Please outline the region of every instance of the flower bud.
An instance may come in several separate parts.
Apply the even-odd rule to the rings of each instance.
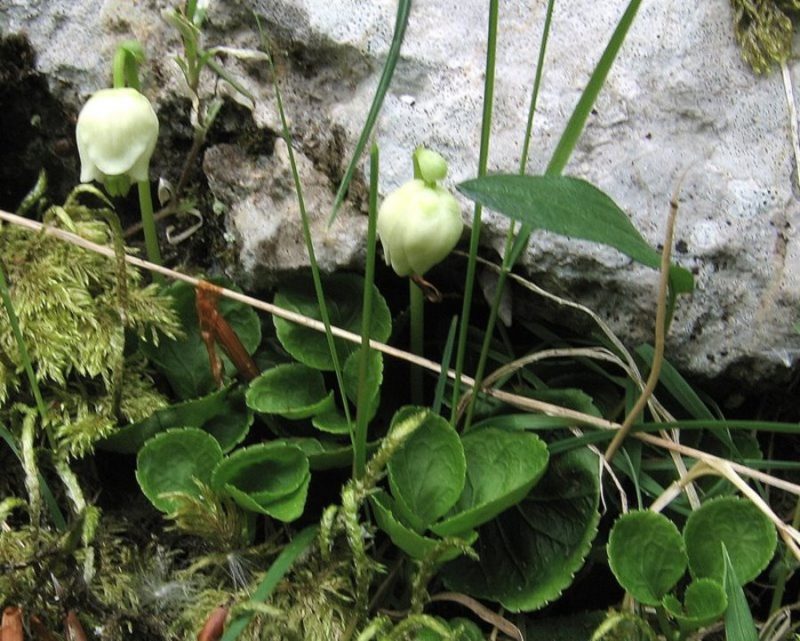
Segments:
[[[103,183],[112,195],[121,195],[127,192],[131,182],[148,181],[149,162],[157,141],[159,126],[158,119],[148,99],[133,88],[113,88],[97,91],[85,104],[79,115],[76,130],[77,143],[81,162],[81,183],[96,180]]]
[[[414,158],[418,168],[419,173],[419,177],[427,183],[434,183],[445,178],[448,167],[445,159],[437,152],[420,147],[414,152]]]
[[[435,185],[431,177],[443,178],[447,168],[442,158],[434,152],[428,152],[431,156],[423,157],[418,149],[416,160],[422,172],[422,165],[432,168],[425,180],[415,179],[407,182],[387,196],[378,213],[377,232],[382,244],[386,261],[398,275],[405,276],[410,274],[421,275],[445,258],[454,248],[461,236],[463,225],[459,203],[452,194],[443,188]]]

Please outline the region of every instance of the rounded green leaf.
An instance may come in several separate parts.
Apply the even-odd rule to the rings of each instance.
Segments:
[[[396,503],[384,492],[380,491],[370,496],[370,501],[373,507],[376,521],[378,525],[390,538],[394,544],[414,559],[421,560],[430,556],[435,550],[440,541],[420,534],[404,524],[395,514]],[[460,555],[460,551],[454,550],[443,555],[440,561],[449,561]],[[462,536],[468,543],[472,543],[477,537],[477,533],[473,531]]]
[[[203,430],[208,432],[217,439],[224,453],[228,453],[246,437],[254,420],[254,415],[252,411],[245,407],[243,401],[231,407],[229,411],[211,418],[203,424]]]
[[[681,604],[673,595],[666,595],[662,601],[662,605],[667,611],[679,624],[683,630],[690,631],[710,624],[720,619],[727,609],[728,601],[723,586],[713,579],[697,579],[688,586],[684,595],[684,604]]]
[[[724,562],[722,543],[726,547],[738,581],[743,585],[756,578],[767,565],[773,556],[777,542],[777,536],[774,525],[754,504],[745,499],[730,496],[709,500],[691,514],[687,520],[683,534],[686,544],[690,569],[694,577],[708,577],[722,583],[724,575]]]
[[[466,460],[466,482],[462,493],[448,518],[431,526],[431,530],[442,536],[454,535],[481,525],[523,499],[546,471],[549,457],[546,445],[537,435],[528,432],[510,431],[489,427],[470,431],[462,436],[462,445]]]
[[[277,414],[289,419],[301,419],[310,417],[329,409],[333,402],[333,396],[326,391],[323,376],[319,371],[300,363],[293,363],[279,365],[268,370],[251,382],[246,393],[246,404],[255,411],[267,414]]]
[[[367,421],[371,420],[377,412],[380,400],[380,387],[383,376],[383,360],[381,352],[373,351],[369,352],[365,379],[367,404]],[[312,420],[314,427],[323,432],[334,434],[348,435],[353,427],[348,422],[342,410],[332,403],[328,409],[315,415]],[[346,358],[343,369],[343,380],[345,393],[354,406],[357,402],[359,372],[360,351],[354,351]],[[351,411],[351,418],[356,414]]]
[[[323,411],[315,415],[312,419],[312,425],[322,432],[333,434],[345,435],[350,433],[351,427],[342,411],[337,408],[334,402]]]
[[[219,490],[232,488],[236,491],[247,495],[260,504],[284,497],[295,491],[306,479],[309,473],[308,459],[299,447],[283,443],[263,443],[234,451],[220,462],[213,471],[211,481],[214,488]]]
[[[150,438],[169,429],[179,427],[201,427],[212,418],[233,410],[227,395],[232,390],[228,387],[213,392],[203,397],[177,403],[157,410],[146,419],[119,428],[97,445],[102,449],[121,453],[136,454]]]
[[[444,515],[456,504],[464,489],[466,470],[466,460],[463,447],[457,433],[450,423],[440,416],[429,412],[422,423],[394,454],[388,465],[389,483],[401,514],[420,532]],[[411,412],[417,412],[420,408],[407,407],[399,411],[394,420],[400,420]]]
[[[224,489],[240,507],[250,511],[267,515],[284,522],[290,522],[300,517],[303,512],[310,482],[310,474],[307,474],[297,488],[288,494],[273,500],[257,499],[252,495],[240,490],[233,485],[227,484]]]
[[[597,531],[599,495],[598,457],[586,449],[572,451],[553,458],[546,473],[533,490],[520,502],[480,528],[476,549],[481,559],[475,561],[462,557],[444,568],[443,577],[449,589],[502,603],[505,608],[515,612],[536,610],[556,598],[573,582],[574,573],[582,566]]]
[[[212,476],[212,472],[223,456],[221,448],[216,439],[205,431],[195,428],[176,428],[159,434],[145,443],[137,457],[136,478],[144,494],[158,510],[169,513],[177,507],[172,499],[166,498],[164,494],[180,492],[194,496],[200,496],[195,480],[208,484]]]
[[[612,528],[607,547],[610,567],[619,584],[641,603],[648,605],[658,605],[665,594],[671,590],[685,572],[687,563],[684,541],[674,523],[661,514],[649,511],[633,511],[619,517]]]
[[[334,274],[324,279],[323,284],[330,321],[332,325],[360,334],[362,322],[362,305],[364,278],[353,274]],[[317,369],[329,371],[334,369],[325,334],[274,316],[273,319],[279,341],[287,352],[300,362]],[[321,320],[317,299],[311,279],[292,279],[280,288],[273,302],[282,308],[297,312],[314,319]],[[379,291],[375,287],[373,295],[372,324],[371,338],[385,343],[391,333],[391,313]],[[337,351],[341,361],[357,349],[357,345],[341,339],[335,339]]]

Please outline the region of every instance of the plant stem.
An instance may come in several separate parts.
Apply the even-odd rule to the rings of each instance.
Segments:
[[[328,222],[329,227],[334,222],[348,189],[362,152],[365,147],[377,119],[386,94],[389,88],[399,57],[412,6],[412,0],[399,0],[397,8],[393,37],[373,99],[372,103],[350,161],[345,171],[337,192]]]
[[[575,107],[545,171],[545,175],[560,175],[567,163],[582,132],[601,89],[641,4],[641,0],[631,0],[620,19],[578,102]],[[525,248],[532,229],[529,225],[522,225],[512,250],[510,265],[514,265]]]
[[[455,367],[455,376],[451,406],[451,423],[455,424],[465,357],[477,261],[477,255],[480,237],[482,206],[475,204],[470,236],[469,255],[466,274]],[[489,13],[483,106],[478,176],[484,176],[487,170],[493,103],[498,17],[498,0],[490,0]]]
[[[321,319],[325,328],[326,339],[331,357],[346,421],[352,434],[354,429],[346,393],[341,365],[331,327],[330,318],[323,288],[320,272],[315,253],[308,214],[306,209],[302,186],[292,144],[292,137],[285,111],[270,46],[266,36],[262,31],[259,22],[259,29],[264,47],[268,55],[268,63],[272,74],[275,97],[281,123],[281,131],[283,139],[287,147],[287,152],[296,193],[304,238]]]
[[[507,277],[513,265],[511,261],[513,243],[516,227],[512,220],[507,234],[503,257],[502,266],[495,286],[495,290],[485,331],[478,364],[474,378],[476,383],[468,405],[465,421],[464,429],[468,429],[472,421],[476,404],[482,383],[489,350]],[[551,26],[553,9],[555,0],[549,0],[546,13],[529,108],[519,169],[521,175],[525,174],[528,160],[534,120],[543,70],[545,54]]]
[[[674,234],[674,229],[678,208],[677,203],[679,185],[670,203],[670,211],[668,216],[661,260],[661,267],[656,311],[654,353],[651,369],[645,387],[609,445],[604,455],[605,461],[610,462],[624,441],[638,417],[645,409],[658,383],[663,362],[667,325],[667,297],[668,291],[671,250]]]
[[[127,53],[123,47],[118,47],[115,52],[112,65],[112,86],[116,89],[125,87],[125,72]]]
[[[149,181],[141,181],[137,183],[141,217],[142,221],[147,255],[150,262],[160,265],[162,264],[162,260],[159,247],[153,212],[151,189]],[[155,282],[163,282],[163,279],[158,275],[154,275]]]
[[[367,235],[367,251],[362,312],[362,340],[359,357],[359,362],[355,436],[353,441],[354,455],[354,476],[359,479],[364,473],[366,462],[366,449],[368,421],[369,400],[366,395],[367,389],[366,380],[369,355],[371,350],[369,343],[371,329],[376,248],[376,231],[379,165],[379,153],[377,145],[373,144],[370,154],[370,176],[369,213]]]
[[[778,575],[776,581],[771,602],[770,611],[770,615],[774,614],[777,610],[781,607],[785,591],[786,583],[791,573],[789,563],[789,559],[784,558],[777,566]],[[800,498],[798,498],[795,507],[792,523],[792,527],[796,529],[800,528]]]
[[[411,279],[409,279],[410,319],[410,344],[411,352],[417,356],[424,357],[424,295],[421,288]],[[412,364],[410,370],[411,403],[415,405],[423,405],[423,387],[422,370]]]

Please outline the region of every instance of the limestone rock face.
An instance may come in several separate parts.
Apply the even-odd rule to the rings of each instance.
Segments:
[[[792,329],[800,314],[799,183],[792,149],[789,108],[781,72],[756,78],[742,61],[732,33],[732,14],[728,0],[699,2],[644,3],[565,173],[586,178],[611,195],[654,247],[662,242],[665,221],[674,192],[680,205],[674,257],[696,274],[697,292],[679,303],[668,345],[669,359],[693,373],[713,376],[747,371],[747,381],[762,380],[788,368],[800,353],[800,336]],[[278,66],[294,136],[321,218],[327,217],[332,190],[355,143],[390,44],[396,9],[396,0],[218,0],[210,4],[207,43],[254,48],[259,42],[252,11],[260,15],[276,43]],[[487,21],[485,2],[416,0],[391,93],[387,95],[378,127],[384,193],[411,177],[410,154],[421,143],[447,157],[452,183],[474,176],[477,165]],[[171,117],[162,128],[179,127],[177,105],[186,93],[172,59],[180,43],[160,15],[167,1],[92,0],[79,3],[9,0],[0,5],[0,32],[26,32],[39,53],[38,68],[49,77],[53,93],[76,104],[107,83],[114,44],[123,38],[138,37],[150,55],[144,90]],[[242,266],[254,283],[304,263],[301,253],[287,251],[292,244],[303,247],[298,225],[277,226],[295,203],[286,183],[285,148],[268,157],[221,144],[207,150],[203,164],[213,195],[227,206],[230,230],[240,242]],[[628,343],[651,339],[657,275],[609,249],[536,232],[521,265],[536,282],[596,309]],[[575,104],[628,1],[576,0],[556,5],[527,171],[537,173],[544,169]],[[546,3],[502,2],[490,170],[517,172]],[[252,124],[274,136],[279,129],[269,74],[257,63],[228,58],[223,63],[256,98]],[[327,268],[358,262],[364,222],[351,212],[331,234],[319,239]],[[483,243],[500,250],[507,225],[503,218],[486,211]],[[173,162],[158,162],[159,149],[153,163],[166,174]],[[538,304],[517,293],[518,308]],[[789,76],[797,84],[800,72],[793,63]],[[229,89],[227,94],[242,104],[248,103]],[[355,242],[339,248],[345,237]]]
[[[252,285],[269,283],[282,274],[308,266],[309,262],[286,144],[282,139],[277,139],[272,156],[249,157],[238,146],[223,144],[212,147],[205,153],[203,169],[214,197],[228,208],[228,226],[240,249],[239,258],[242,270]],[[312,236],[315,240],[315,257],[321,269],[329,272],[339,268],[356,268],[363,264],[365,256],[366,217],[358,215],[350,207],[344,206],[332,226],[327,225],[334,198],[329,180],[314,169],[310,161],[301,154],[295,154],[303,186],[304,203],[309,218]]]

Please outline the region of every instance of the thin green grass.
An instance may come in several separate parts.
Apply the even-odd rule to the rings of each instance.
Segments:
[[[469,330],[477,261],[477,256],[480,239],[482,212],[482,207],[476,203],[474,207],[470,236],[469,253],[465,281],[455,366],[455,383],[453,387],[450,422],[455,426],[461,391],[461,378],[464,371],[467,339]],[[490,0],[489,7],[484,89],[480,145],[477,176],[484,176],[487,171],[492,122],[496,60],[499,4],[498,0]]]
[[[358,163],[374,128],[376,122],[386,94],[390,86],[399,57],[402,44],[404,39],[412,4],[412,0],[400,0],[398,4],[393,38],[371,106],[362,129],[353,154],[344,174],[336,195],[328,223],[332,224],[344,199]]]
[[[346,394],[342,369],[331,327],[330,318],[324,294],[320,270],[316,258],[308,215],[305,205],[302,184],[298,171],[292,143],[292,138],[284,108],[281,91],[279,86],[269,43],[260,23],[257,18],[257,23],[263,45],[266,52],[274,86],[276,101],[281,122],[282,136],[287,146],[287,150],[296,193],[301,220],[304,239],[309,258],[313,282],[322,321],[325,327],[325,334],[334,369],[345,418],[353,433],[353,424]]]

